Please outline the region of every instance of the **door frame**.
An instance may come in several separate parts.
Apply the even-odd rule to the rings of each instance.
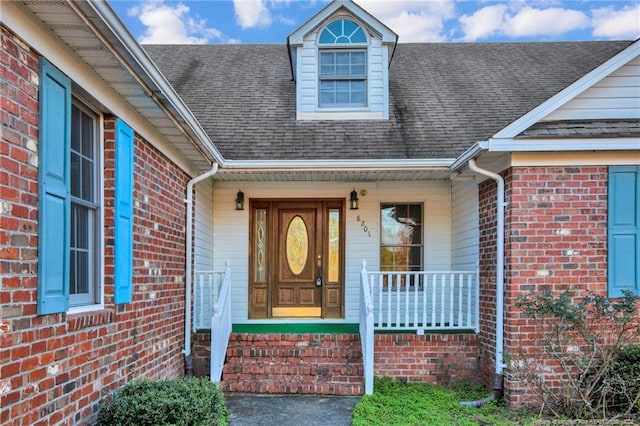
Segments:
[[[319,204],[319,219],[322,224],[320,234],[316,237],[323,239],[320,245],[325,265],[329,260],[329,220],[330,212],[339,212],[339,242],[338,246],[339,254],[338,281],[328,281],[328,267],[322,267],[321,315],[317,317],[310,317],[306,319],[343,319],[345,314],[345,235],[346,217],[345,202],[343,198],[274,198],[270,199],[249,199],[249,258],[248,291],[248,319],[282,319],[286,318],[303,319],[303,317],[286,317],[280,316],[274,317],[272,310],[273,306],[272,297],[277,273],[276,262],[277,256],[268,255],[278,249],[275,235],[278,225],[276,212],[279,205],[289,205],[315,203]],[[256,245],[258,232],[256,219],[259,211],[266,213],[265,223],[266,229],[261,231],[264,245],[263,252],[259,254]],[[258,280],[257,258],[267,256],[261,260],[266,271],[261,273],[262,279]],[[310,260],[315,263],[315,258]]]

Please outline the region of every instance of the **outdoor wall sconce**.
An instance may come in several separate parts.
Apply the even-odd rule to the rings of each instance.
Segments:
[[[244,194],[240,189],[237,194],[237,196],[235,200],[235,210],[244,210]]]
[[[357,193],[355,189],[350,193],[350,209],[353,210],[358,210],[359,206],[359,201]]]

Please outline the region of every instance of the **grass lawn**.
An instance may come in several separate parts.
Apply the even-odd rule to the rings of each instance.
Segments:
[[[504,425],[532,425],[539,417],[521,413],[510,412],[493,401],[480,408],[462,407],[459,401],[480,399],[489,395],[486,391],[468,386],[460,385],[447,388],[425,384],[405,384],[385,378],[375,380],[373,395],[364,396],[355,408],[353,418],[353,426],[393,425],[451,425],[468,426],[487,425],[497,426]]]

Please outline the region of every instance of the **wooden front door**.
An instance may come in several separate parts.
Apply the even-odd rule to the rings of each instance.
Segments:
[[[256,200],[251,202],[251,266],[249,296],[249,318],[339,318],[343,316],[343,216],[344,202],[340,200],[333,201],[319,200],[294,200],[266,201]]]
[[[277,225],[275,231],[277,249],[274,251],[276,271],[272,288],[272,317],[321,317],[322,285],[322,242],[321,203],[311,202],[307,203],[277,203],[275,210]]]

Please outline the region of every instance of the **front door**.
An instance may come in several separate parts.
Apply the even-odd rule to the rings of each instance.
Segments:
[[[343,316],[343,201],[309,200],[285,200],[273,201],[251,200],[251,266],[249,297],[249,318],[339,318]]]
[[[275,234],[277,247],[274,252],[276,269],[272,289],[272,317],[321,317],[322,283],[323,278],[322,267],[322,208],[321,203],[315,202],[308,203],[278,203],[275,207],[275,211],[277,223]]]

